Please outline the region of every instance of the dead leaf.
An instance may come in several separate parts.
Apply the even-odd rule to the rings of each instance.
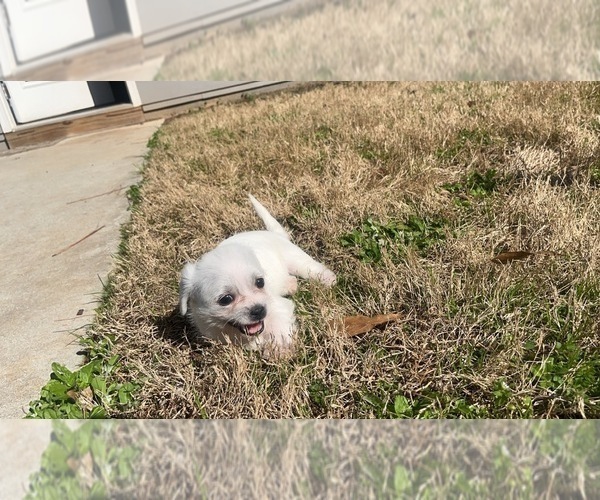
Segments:
[[[82,390],[79,394],[78,402],[81,408],[87,411],[91,411],[95,406],[93,399],[93,393],[92,388],[88,386]]]
[[[382,326],[392,321],[400,319],[401,315],[394,313],[392,314],[377,315],[371,317],[362,315],[352,316],[348,316],[344,318],[341,325],[340,325],[343,332],[346,336],[351,337],[369,332],[375,328]]]
[[[66,462],[68,467],[74,472],[76,473],[77,472],[79,468],[80,462],[77,458],[73,457],[69,457]]]
[[[79,458],[79,463],[78,474],[80,482],[87,488],[91,488],[98,478],[94,471],[94,460],[91,451]]]
[[[491,261],[497,264],[506,264],[511,262],[515,260],[523,260],[535,255],[535,253],[524,251],[516,251],[512,252],[502,252],[495,256]]]
[[[95,405],[93,399],[93,389],[89,386],[80,391],[73,389],[68,390],[66,393],[70,398],[78,402],[82,409],[90,411],[89,410],[93,409]]]

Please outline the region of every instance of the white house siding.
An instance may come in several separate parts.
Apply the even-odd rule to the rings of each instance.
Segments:
[[[256,81],[152,81],[140,81],[136,84],[142,103],[142,107],[145,112],[153,111],[196,101],[213,99],[242,92],[257,90],[280,84],[282,82]]]
[[[197,0],[193,1],[185,0],[136,0],[136,6],[144,44],[149,44],[178,36],[182,34],[207,27],[241,17],[260,10],[290,1],[291,0]]]

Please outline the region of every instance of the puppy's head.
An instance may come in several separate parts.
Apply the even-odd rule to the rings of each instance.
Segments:
[[[267,314],[268,296],[266,291],[264,271],[253,252],[245,247],[231,244],[221,246],[206,254],[197,263],[189,263],[184,267],[180,283],[180,310],[183,315],[189,314],[202,334],[213,337],[219,332],[230,334],[233,340],[241,334],[249,338],[259,335],[264,329],[264,320]]]

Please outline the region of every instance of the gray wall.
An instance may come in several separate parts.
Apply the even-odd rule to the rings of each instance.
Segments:
[[[145,34],[160,30],[166,27],[184,23],[197,18],[205,17],[214,13],[244,4],[253,3],[253,0],[197,0],[193,1],[185,0],[138,0],[137,4],[142,32]]]
[[[251,81],[157,81],[138,81],[136,83],[144,111],[151,111],[195,101],[212,99],[241,92],[248,91],[270,86],[281,82]]]
[[[284,3],[291,0],[155,0],[136,0],[144,43],[151,43],[176,36],[183,33],[207,27],[220,22],[242,17],[250,13],[278,4]]]

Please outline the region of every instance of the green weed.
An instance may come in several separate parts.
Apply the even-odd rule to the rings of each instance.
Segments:
[[[256,95],[250,92],[246,92],[248,93],[243,93],[240,95],[240,99],[244,102],[250,104],[251,104],[255,103],[257,98]]]
[[[318,379],[313,381],[312,381],[308,388],[308,392],[311,402],[316,405],[320,409],[327,409],[329,405],[328,404],[328,398],[332,396],[331,392],[329,388],[324,381]]]
[[[378,161],[385,162],[391,159],[391,153],[386,147],[379,144],[375,142],[368,138],[363,138],[358,142],[357,147],[357,151],[360,156],[366,160],[372,162],[376,162]]]
[[[532,363],[530,367],[532,382],[556,398],[571,401],[580,400],[591,408],[595,407],[591,402],[600,398],[600,356],[586,355],[574,340],[569,338],[563,342],[556,342],[552,354]],[[596,411],[588,414],[592,418],[597,417],[600,413]]]
[[[323,142],[329,142],[333,134],[333,129],[330,127],[326,125],[320,125],[315,129],[314,134],[315,139],[316,139]]]
[[[476,202],[483,200],[489,197],[497,191],[500,185],[506,179],[501,179],[498,173],[495,169],[489,169],[482,172],[474,171],[469,173],[460,181],[452,183],[447,183],[442,186],[445,190],[452,194],[455,205],[461,208],[469,208]]]
[[[397,419],[414,418],[418,419],[459,418],[484,418],[489,417],[488,409],[478,403],[470,402],[463,398],[456,395],[444,394],[433,391],[427,392],[411,400],[402,394],[394,395],[384,390],[372,391],[365,391],[360,392],[359,399],[359,405],[366,414],[373,413],[376,418]],[[360,415],[361,419],[366,415]]]
[[[382,223],[369,218],[363,223],[360,228],[344,235],[340,239],[341,245],[354,251],[356,257],[363,262],[372,263],[380,262],[385,251],[394,259],[399,260],[404,254],[407,247],[413,248],[421,254],[425,253],[430,247],[445,238],[444,221],[428,219],[413,215],[404,222],[392,221]]]
[[[80,368],[73,371],[57,363],[53,363],[50,379],[41,390],[39,399],[31,402],[26,418],[63,418],[67,419],[100,418],[107,418],[107,408],[123,411],[134,404],[134,394],[140,387],[139,383],[129,382],[122,383],[110,382],[110,376],[119,366],[119,357],[115,355],[110,356],[108,349],[108,340],[97,342],[87,339],[90,361]]]
[[[111,430],[110,426],[87,422],[72,431],[64,422],[55,420],[50,443],[42,455],[40,470],[31,476],[29,490],[24,500],[51,500],[60,498],[71,499],[82,498],[101,499],[110,497],[107,486],[112,488],[129,487],[134,477],[134,465],[140,450],[132,446],[115,446],[110,435]]]
[[[141,185],[139,184],[130,186],[126,193],[127,198],[129,202],[129,210],[133,211],[138,208],[142,200],[141,193]]]
[[[590,166],[589,171],[589,182],[592,186],[596,187],[600,187],[600,160],[597,160]]]
[[[163,133],[162,129],[158,128],[152,135],[148,140],[147,143],[147,147],[149,151],[150,152],[154,149],[158,148],[161,143],[161,140]]]
[[[597,443],[600,428],[593,422],[575,426],[550,421],[545,425],[536,425],[531,427],[529,442],[536,445],[536,455],[525,458],[519,467],[515,467],[515,456],[524,451],[509,439],[494,443],[485,456],[486,465],[483,470],[472,455],[462,466],[448,461],[433,452],[421,454],[417,463],[407,464],[398,453],[398,449],[383,446],[376,456],[363,459],[355,473],[361,485],[375,488],[377,497],[405,499],[416,498],[535,498],[543,496],[570,497],[574,495],[573,479],[585,477],[585,491],[594,491],[600,481],[593,472],[598,466],[600,459]],[[540,465],[538,460],[550,460],[561,474]],[[466,457],[470,454],[466,448],[453,451]],[[474,448],[469,451],[484,459]],[[464,443],[458,441],[457,446],[464,447]],[[464,442],[472,443],[472,436]]]
[[[531,397],[517,394],[515,392],[503,378],[495,381],[492,387],[492,400],[493,412],[500,416],[522,418],[533,418],[533,402]]]
[[[461,129],[454,140],[448,145],[437,149],[435,153],[438,159],[452,162],[456,161],[461,153],[466,150],[472,148],[481,148],[492,144],[491,136],[487,131],[475,128],[477,129]]]
[[[214,127],[208,131],[208,135],[212,138],[220,141],[227,144],[231,143],[235,137],[234,133],[230,130],[222,127]]]

